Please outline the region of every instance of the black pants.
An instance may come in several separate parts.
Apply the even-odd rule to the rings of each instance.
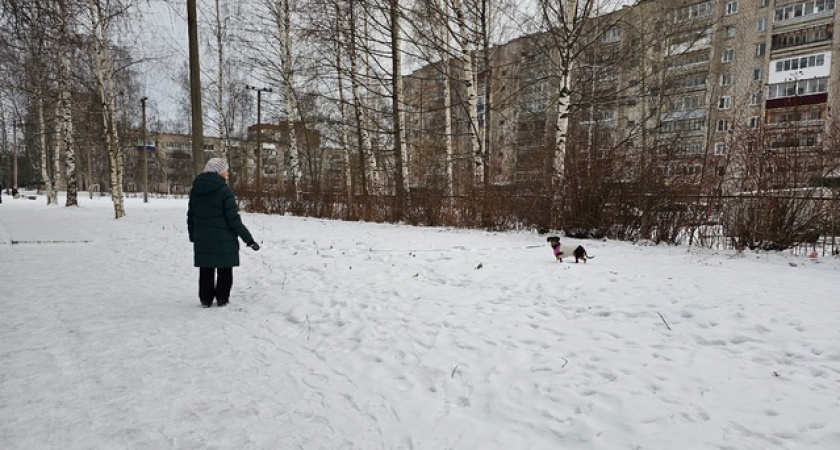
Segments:
[[[203,305],[211,305],[215,297],[217,301],[218,306],[223,306],[228,302],[233,281],[232,272],[232,268],[200,268],[199,283],[199,296],[200,300]],[[215,279],[216,271],[218,271],[218,280]]]

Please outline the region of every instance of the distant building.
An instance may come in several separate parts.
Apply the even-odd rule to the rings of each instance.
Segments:
[[[226,146],[219,137],[204,137],[204,159],[228,156],[231,168],[231,179],[235,182],[248,184],[254,182],[256,169],[256,130],[262,131],[261,142],[263,154],[263,181],[270,186],[283,186],[292,180],[288,153],[289,147],[288,124],[255,124],[248,128],[248,140],[231,139]],[[152,192],[179,194],[188,193],[193,178],[192,143],[190,135],[167,133],[148,133],[147,147],[149,188]],[[304,185],[308,190],[312,185],[321,187],[322,180],[331,180],[335,184],[335,173],[340,173],[344,163],[337,157],[338,151],[322,148],[322,138],[318,132],[296,123],[297,142],[302,164]],[[126,156],[126,188],[129,192],[142,190],[142,164],[140,150],[143,146],[139,139],[127,139],[129,151]]]
[[[761,182],[768,188],[796,187],[825,176],[826,168],[836,166],[837,126],[830,113],[840,107],[838,40],[833,31],[837,18],[834,0],[734,0],[728,1],[644,0],[592,20],[578,59],[572,65],[573,90],[567,162],[569,176],[587,176],[599,169],[599,176],[627,186],[637,186],[653,177],[665,184],[720,194],[731,194],[757,188]],[[490,184],[501,186],[544,187],[550,172],[550,160],[555,131],[558,66],[555,41],[547,34],[527,35],[490,49],[488,68],[481,52],[476,52],[480,138],[487,144]],[[444,62],[425,66],[405,78],[406,123],[410,157],[410,184],[415,187],[439,186],[444,180],[449,159],[445,153]],[[469,192],[472,159],[467,153],[467,118],[463,83],[453,82],[451,97],[456,192]],[[449,60],[449,74],[456,79],[461,69],[458,60]]]
[[[321,133],[301,122],[295,122],[294,126],[297,146],[302,172],[302,188],[306,193],[313,190],[334,189],[340,185],[340,180],[335,180],[336,174],[340,176],[344,161],[338,157],[338,150],[326,148],[322,143],[323,139]],[[249,144],[256,148],[257,132],[262,133],[260,137],[263,155],[263,180],[268,183],[274,183],[279,186],[292,182],[293,176],[289,151],[290,147],[289,122],[282,122],[278,124],[258,124],[250,126],[247,131]],[[248,166],[248,176],[252,178],[257,166],[251,161]]]

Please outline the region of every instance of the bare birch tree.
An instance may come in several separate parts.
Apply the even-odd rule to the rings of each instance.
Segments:
[[[465,87],[467,100],[466,104],[468,120],[467,129],[470,145],[470,152],[473,156],[474,168],[474,182],[476,186],[483,186],[485,173],[484,164],[485,159],[478,132],[477,88],[476,75],[474,67],[474,39],[469,30],[467,19],[461,0],[452,0],[451,8],[458,31],[455,40],[459,47],[462,66],[462,81]]]
[[[215,13],[214,17],[215,25],[216,50],[217,58],[217,93],[217,108],[219,127],[222,149],[219,155],[227,159],[229,165],[231,162],[228,152],[230,145],[230,133],[231,129],[230,118],[226,107],[225,94],[226,79],[225,74],[226,61],[225,56],[227,27],[225,18],[222,15],[221,4],[221,0],[215,0]]]
[[[72,101],[69,78],[72,70],[70,62],[71,44],[70,40],[75,33],[71,33],[72,25],[75,21],[75,10],[68,4],[68,0],[58,0],[56,17],[57,25],[58,67],[57,72],[58,100],[56,108],[56,114],[58,133],[55,143],[54,165],[55,179],[59,171],[59,156],[60,148],[63,147],[65,156],[66,194],[65,206],[78,206],[76,175],[75,143],[73,131]]]
[[[352,161],[349,140],[349,120],[345,98],[345,74],[343,58],[344,53],[342,50],[346,45],[345,41],[347,33],[347,23],[343,18],[343,12],[338,2],[334,2],[335,22],[335,65],[337,76],[337,81],[340,123],[339,141],[344,161],[344,184],[349,204],[354,204],[353,180],[351,166]]]
[[[441,27],[443,42],[441,53],[444,79],[444,136],[446,160],[446,189],[447,195],[451,197],[455,194],[454,183],[454,151],[452,117],[452,86],[451,65],[449,62],[449,56],[451,52],[451,34],[449,26],[443,21]],[[441,6],[444,12],[444,17],[448,16],[445,0],[441,0]]]
[[[567,149],[567,139],[569,131],[569,117],[572,94],[571,74],[580,43],[580,37],[584,32],[597,0],[539,0],[539,6],[543,21],[552,41],[551,51],[557,58],[557,86],[555,132],[553,147],[551,185],[551,194],[555,200],[551,203],[559,210],[553,212],[552,219],[562,221],[562,215],[565,184],[565,164]]]
[[[370,127],[367,112],[367,107],[361,93],[362,82],[359,78],[359,61],[361,57],[358,51],[359,35],[356,31],[358,27],[356,1],[351,0],[349,7],[350,34],[349,39],[350,80],[354,106],[355,118],[355,124],[359,143],[361,171],[362,174],[369,174],[362,176],[362,195],[379,194],[381,188],[376,159],[374,155],[369,131]],[[367,182],[370,177],[370,183]]]
[[[293,46],[291,28],[291,9],[289,0],[277,0],[275,6],[275,19],[279,44],[279,54],[281,67],[280,82],[284,97],[288,127],[289,151],[289,159],[296,199],[300,201],[302,171],[297,140],[295,123],[301,116],[294,87],[294,78],[295,74],[292,53]]]
[[[392,94],[393,133],[396,179],[395,187],[396,193],[396,209],[395,220],[401,220],[406,206],[409,179],[406,162],[407,158],[404,127],[403,96],[401,36],[402,32],[400,24],[401,13],[399,4],[397,0],[389,0],[389,8],[392,70]]]
[[[47,127],[45,114],[44,97],[43,88],[38,91],[37,106],[37,121],[38,139],[40,154],[40,163],[41,178],[44,185],[45,194],[48,205],[54,203],[53,198],[53,186],[49,169],[49,161],[47,135],[46,131]]]
[[[71,93],[65,84],[65,88],[61,91],[60,108],[62,112],[60,132],[60,139],[63,144],[65,152],[66,198],[65,206],[78,206],[78,192],[76,166],[76,155],[72,109],[72,101]],[[61,65],[69,69],[69,56],[63,53]]]
[[[456,55],[452,44],[453,24],[448,0],[424,0],[416,3],[411,18],[407,21],[411,29],[408,40],[423,63],[430,67],[437,69],[442,85],[442,109],[440,113],[443,119],[442,142],[443,150],[444,194],[450,197],[455,194],[455,154],[453,130],[453,83],[462,80],[462,74],[453,74],[453,61],[462,61],[461,55]],[[420,114],[424,114],[424,106],[417,106]],[[421,128],[419,132],[425,135],[428,130]],[[428,148],[417,150],[428,152]],[[442,133],[439,129],[431,132]],[[429,33],[430,28],[435,32]],[[421,97],[426,95],[422,92]]]
[[[120,144],[117,126],[117,119],[115,92],[113,79],[114,75],[113,63],[111,59],[109,34],[110,16],[103,10],[102,6],[98,0],[88,0],[88,10],[92,33],[95,56],[96,74],[99,87],[102,112],[103,127],[110,165],[110,184],[115,215],[117,219],[125,216],[123,185],[124,157]]]

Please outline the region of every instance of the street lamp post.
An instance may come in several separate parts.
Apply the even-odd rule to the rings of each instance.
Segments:
[[[256,187],[258,192],[261,192],[262,164],[261,130],[261,92],[272,92],[272,88],[258,88],[250,85],[246,85],[246,89],[256,91],[257,93],[257,119],[256,130],[257,138],[256,182]]]
[[[143,199],[144,203],[148,203],[148,176],[147,145],[146,120],[146,102],[149,98],[145,96],[141,98],[142,112],[142,150],[141,148],[142,156],[142,164],[143,172],[144,190]]]

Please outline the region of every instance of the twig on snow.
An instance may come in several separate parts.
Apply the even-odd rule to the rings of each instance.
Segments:
[[[454,378],[455,375],[459,366],[456,364],[452,371],[451,376],[451,378]]]
[[[560,358],[564,360],[563,366],[562,364],[561,368],[563,368],[567,365],[568,361],[566,358],[562,357]]]
[[[308,315],[305,316],[305,321],[307,325],[307,338],[306,340],[307,344],[310,340],[311,330],[311,324]]]
[[[669,331],[672,330],[671,328],[661,313],[657,312],[657,313],[660,317],[663,322],[666,326]]]

